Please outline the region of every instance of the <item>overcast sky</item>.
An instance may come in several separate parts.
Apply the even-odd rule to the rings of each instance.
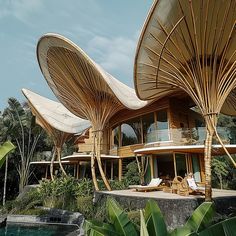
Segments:
[[[49,32],[58,33],[68,38],[81,47],[89,56],[106,70],[118,79],[133,88],[133,66],[134,56],[138,38],[143,24],[153,0],[0,0],[0,78],[1,82],[0,89],[0,112],[7,106],[7,99],[10,97],[15,97],[21,102],[25,100],[21,92],[21,88],[26,88],[38,93],[43,96],[56,100],[40,71],[36,57],[36,46],[37,42],[42,35]]]

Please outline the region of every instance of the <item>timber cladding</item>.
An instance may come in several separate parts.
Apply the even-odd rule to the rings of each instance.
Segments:
[[[111,117],[108,124],[107,125],[111,128],[121,123],[126,121],[149,113],[154,112],[158,110],[164,109],[169,107],[169,98],[163,98],[148,105],[143,108],[137,110],[123,109]]]
[[[112,155],[117,155],[121,158],[123,158],[134,157],[135,155],[134,151],[137,149],[143,148],[144,146],[144,144],[135,144],[133,145],[125,146],[118,148],[114,149],[110,149],[109,154]]]

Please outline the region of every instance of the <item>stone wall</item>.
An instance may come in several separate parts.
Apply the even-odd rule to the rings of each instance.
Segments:
[[[64,210],[58,209],[54,209],[44,208],[42,209],[48,210],[46,214],[38,216],[34,215],[8,215],[7,218],[7,222],[24,223],[52,223],[69,224],[81,226],[84,220],[84,219],[83,215],[78,212],[72,212]]]
[[[168,229],[170,230],[183,225],[192,213],[204,200],[203,198],[196,198],[176,199],[152,198],[157,202],[164,216]],[[144,208],[148,199],[147,197],[124,196],[111,194],[103,192],[96,192],[95,197],[95,203],[99,205],[105,202],[107,197],[111,197],[118,201],[121,206],[125,209],[135,210]],[[218,213],[223,214],[227,214],[231,213],[230,207],[236,209],[236,196],[234,197],[223,197],[215,198],[214,201],[216,205],[216,209]]]

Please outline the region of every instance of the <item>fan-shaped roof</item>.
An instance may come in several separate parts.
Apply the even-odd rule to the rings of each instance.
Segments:
[[[131,88],[122,83],[106,72],[98,65],[76,45],[72,42],[64,37],[56,34],[45,34],[39,41],[37,47],[37,55],[39,64],[42,72],[49,85],[59,100],[72,112],[82,118],[88,119],[93,123],[99,120],[106,122],[114,113],[123,108],[134,109],[138,109],[143,107],[149,103],[141,100],[136,96],[134,89]]]
[[[39,121],[39,123],[42,119],[45,121],[52,127],[62,132],[74,134],[79,133],[91,126],[90,122],[87,120],[82,119],[76,116],[63,106],[61,103],[53,101],[49,99],[39,95],[38,94],[26,89],[22,89],[23,94],[25,95],[34,111],[36,111],[36,116]],[[40,122],[43,123],[45,122]]]
[[[218,99],[218,95],[210,97],[218,89],[220,97],[223,93],[227,96],[232,88],[228,87],[226,92],[225,89],[230,82],[235,87],[236,39],[235,27],[236,15],[236,1],[229,1],[225,0],[219,1],[211,0],[207,1],[171,0],[155,0],[145,22],[138,44],[135,58],[134,77],[135,88],[139,98],[144,100],[155,99],[178,92],[182,89],[187,93],[192,95],[193,101],[197,95],[208,103],[208,100],[215,99],[218,103],[217,109],[222,107],[221,111],[230,115],[236,114],[235,105],[236,98],[232,92],[223,106],[224,97]],[[208,88],[208,92],[202,93],[205,88]]]

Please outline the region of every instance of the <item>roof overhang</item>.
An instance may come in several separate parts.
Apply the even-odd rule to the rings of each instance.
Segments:
[[[30,165],[50,165],[51,163],[51,161],[34,161],[30,162]],[[70,160],[65,160],[60,162],[63,164],[66,164],[75,163],[70,161]],[[53,164],[55,165],[59,165],[59,162],[58,161],[54,161]]]
[[[79,154],[75,154],[63,157],[62,160],[78,161],[90,161],[91,159],[92,154],[91,156],[91,154],[77,153]],[[101,159],[108,159],[106,160],[110,159],[110,160],[114,159],[118,159],[121,157],[113,155],[109,155],[101,154]]]
[[[147,155],[164,153],[175,152],[194,153],[204,153],[204,145],[186,145],[174,146],[175,145],[171,146],[153,147],[149,147],[138,149],[137,149],[133,152],[136,154],[140,154]],[[220,155],[224,155],[225,153],[221,145],[212,145],[212,155],[215,156]],[[236,145],[225,145],[229,153],[234,154],[232,153],[236,153]]]

